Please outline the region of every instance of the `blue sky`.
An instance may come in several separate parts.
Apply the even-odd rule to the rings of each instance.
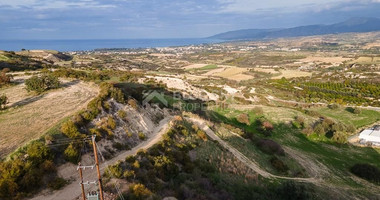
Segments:
[[[131,38],[183,38],[204,37],[226,31],[250,28],[266,28],[289,27],[312,24],[329,24],[342,21],[352,17],[380,17],[380,0],[278,0],[193,0],[189,1],[181,0],[0,0],[0,38],[5,39],[108,39]]]

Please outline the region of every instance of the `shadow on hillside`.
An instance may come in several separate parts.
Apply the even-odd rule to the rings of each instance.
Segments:
[[[77,84],[80,83],[80,80],[73,80],[73,81],[62,83],[61,82],[61,87],[64,88],[68,88],[69,87]]]
[[[12,104],[11,107],[22,106],[35,102],[41,99],[45,96],[45,94],[41,94],[43,95],[40,95],[32,97],[27,98],[19,101]]]

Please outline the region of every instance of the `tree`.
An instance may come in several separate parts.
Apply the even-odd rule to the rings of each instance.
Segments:
[[[13,77],[11,76],[13,75],[6,74],[10,71],[9,68],[4,68],[0,73],[0,86],[2,85],[9,84]]]
[[[4,94],[0,96],[0,110],[4,109],[6,104],[8,103],[8,99],[6,95]]]
[[[59,87],[60,85],[60,83],[57,77],[50,75],[45,75],[45,74],[41,76],[33,76],[25,81],[26,89],[29,91],[35,91],[33,92],[41,93],[50,89],[54,89]]]

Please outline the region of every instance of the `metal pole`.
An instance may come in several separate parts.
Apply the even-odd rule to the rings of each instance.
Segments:
[[[79,161],[78,167],[79,165],[78,169],[79,167],[80,181],[81,181],[80,184],[81,184],[82,196],[83,200],[87,200],[86,199],[84,188],[83,179],[83,174],[81,166],[81,164]]]
[[[101,200],[104,200],[102,184],[102,182],[100,170],[98,159],[97,149],[95,141],[96,135],[93,135],[92,138],[93,147],[95,158],[96,166],[97,170],[98,180],[100,196]]]

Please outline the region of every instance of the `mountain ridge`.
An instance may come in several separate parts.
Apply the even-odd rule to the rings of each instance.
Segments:
[[[232,40],[239,40],[262,39],[270,39],[286,37],[291,37],[308,36],[330,34],[344,33],[355,32],[363,32],[380,31],[380,18],[369,18],[361,17],[359,18],[352,18],[345,21],[329,25],[324,25],[320,24],[312,25],[300,26],[289,28],[258,29],[244,29],[226,32],[215,35],[207,38],[213,39]]]

